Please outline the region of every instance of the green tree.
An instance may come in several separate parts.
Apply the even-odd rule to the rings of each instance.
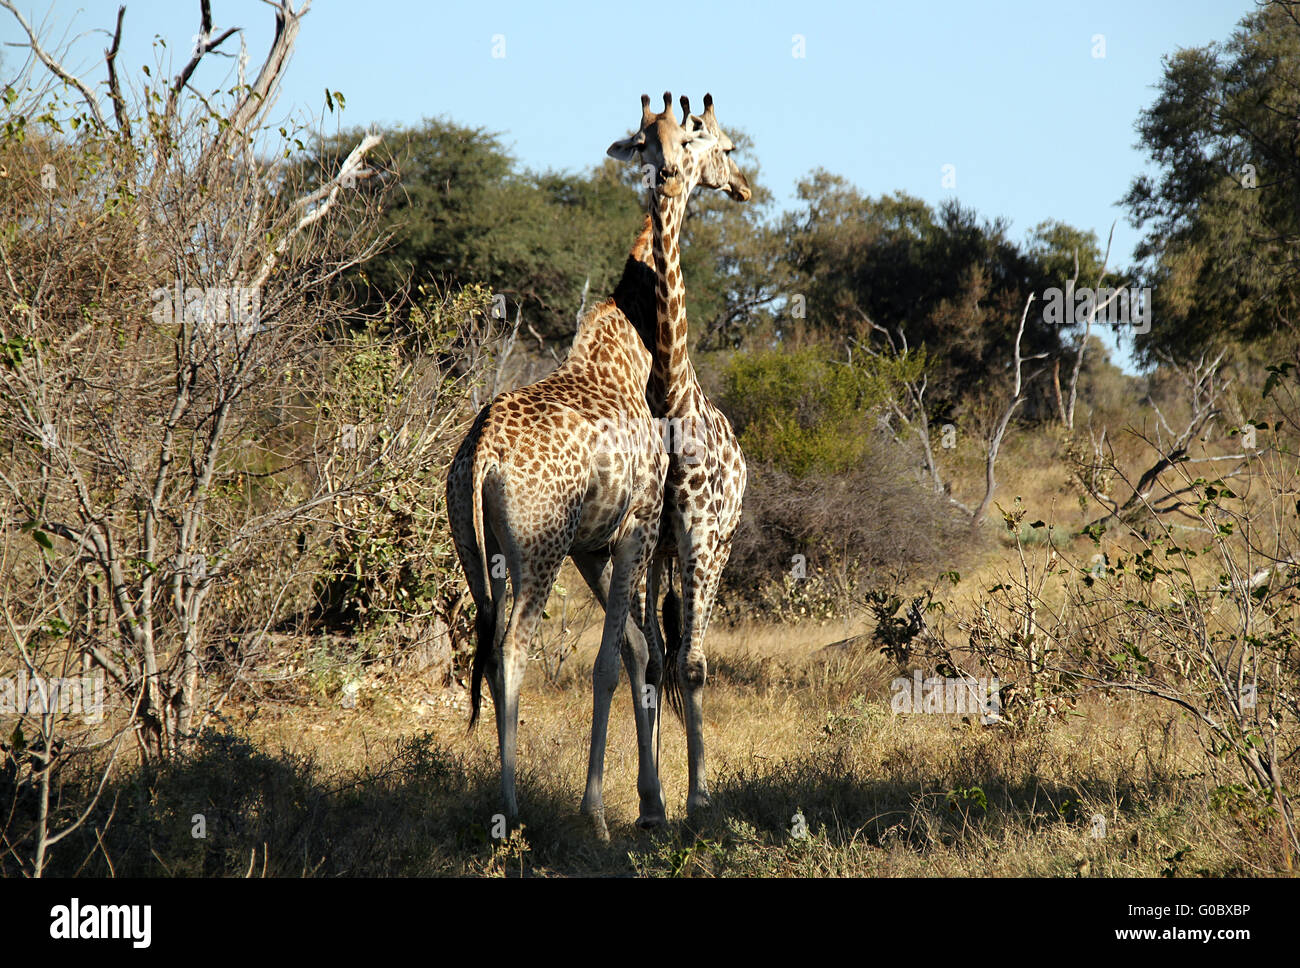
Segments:
[[[1087,243],[1085,235],[1058,223],[1041,227],[1028,252],[1009,241],[1006,221],[981,219],[975,212],[952,201],[934,209],[922,200],[900,192],[877,198],[864,197],[840,176],[818,170],[798,186],[802,208],[784,217],[783,232],[794,287],[806,298],[807,328],[837,342],[871,336],[873,325],[905,333],[909,346],[928,349],[932,362],[930,381],[935,402],[948,406],[1007,366],[1027,294],[1063,284],[1061,242]],[[1028,353],[1059,353],[1062,335],[1036,312],[1029,317],[1023,348]],[[1046,406],[1046,398],[1031,403],[1030,411]],[[1096,247],[1093,243],[1080,257],[1091,257]]]
[[[1095,232],[1080,230],[1058,220],[1048,220],[1039,224],[1031,232],[1025,252],[1047,278],[1058,280],[1058,285],[1078,274],[1078,286],[1092,285],[1101,273],[1105,257]],[[1107,285],[1118,285],[1113,261],[1107,268]]]
[[[613,290],[634,234],[640,205],[634,192],[606,165],[582,176],[521,170],[494,133],[434,118],[418,127],[385,132],[382,152],[377,155],[378,185],[396,180],[398,190],[390,193],[380,222],[391,242],[358,276],[372,306],[394,299],[414,285],[433,283],[442,288],[476,281],[505,296],[510,307],[521,306],[524,320],[549,339],[566,338],[573,332],[584,289],[601,296]],[[321,145],[326,155],[342,152],[352,136],[346,134]]]
[[[721,403],[731,417],[747,458],[756,464],[769,464],[798,479],[813,474],[834,474],[855,468],[868,454],[874,442],[876,421],[890,400],[898,394],[901,381],[916,378],[926,362],[922,356],[902,361],[885,357],[860,357],[853,363],[834,359],[825,344],[792,351],[764,350],[737,353],[731,357],[723,376]]]
[[[1138,341],[1139,355],[1152,362],[1160,352],[1187,355],[1230,340],[1255,341],[1297,320],[1297,243],[1300,237],[1300,153],[1297,149],[1296,119],[1300,114],[1300,15],[1295,4],[1273,2],[1244,18],[1227,42],[1180,50],[1166,58],[1158,95],[1136,124],[1143,146],[1157,166],[1157,173],[1137,177],[1123,200],[1134,224],[1147,231],[1136,252],[1146,279],[1155,289],[1155,318],[1151,333]]]

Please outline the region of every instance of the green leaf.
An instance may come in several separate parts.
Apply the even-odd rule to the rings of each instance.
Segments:
[[[1279,365],[1266,367],[1269,374],[1262,391],[1262,398],[1267,398],[1280,381],[1288,374],[1295,364],[1288,362]]]
[[[55,637],[60,637],[64,636],[69,632],[71,628],[69,624],[59,617],[53,617],[46,622],[43,630],[46,634]]]

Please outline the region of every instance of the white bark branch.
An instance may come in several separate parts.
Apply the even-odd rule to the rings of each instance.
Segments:
[[[1022,340],[1029,309],[1035,297],[1031,291],[1026,301],[1013,349],[1014,381],[1013,397],[1003,414],[989,441],[986,459],[986,492],[983,499],[972,516],[971,527],[979,525],[992,500],[997,485],[995,479],[995,465],[1004,434],[1015,411],[1024,400],[1023,391],[1024,384],[1036,377],[1041,370],[1036,371],[1027,378],[1022,378],[1023,363],[1030,360],[1041,359],[1049,354],[1042,353],[1022,358],[1021,351]]]
[[[304,214],[267,255],[252,282],[253,289],[261,287],[265,282],[294,238],[311,225],[323,218],[333,205],[346,180],[367,177],[372,173],[363,167],[365,155],[382,141],[382,136],[373,132],[366,135],[347,157],[336,175],[328,182],[308,195],[296,201],[289,211],[297,213],[316,205]]]

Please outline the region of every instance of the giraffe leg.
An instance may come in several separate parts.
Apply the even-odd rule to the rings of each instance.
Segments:
[[[659,689],[662,673],[663,644],[657,640],[657,626],[652,625],[645,615],[641,594],[634,592],[631,597],[628,620],[625,627],[626,637],[634,642],[639,638],[649,643],[647,682]],[[603,610],[607,607],[611,570],[608,556],[600,553],[574,551],[572,555],[573,560]],[[657,655],[655,649],[656,643],[658,647]]]
[[[660,699],[658,685],[651,682],[648,673],[649,648],[644,637],[639,633],[634,637],[624,637],[622,644],[624,663],[628,673],[638,740],[638,788],[640,805],[637,825],[643,829],[650,829],[664,825],[666,819],[665,805],[659,778],[656,750],[657,728],[657,711]]]
[[[705,779],[702,730],[703,716],[702,710],[703,688],[708,665],[702,645],[710,622],[721,576],[730,554],[730,537],[724,540],[715,536],[708,541],[708,553],[703,564],[702,579],[694,584],[694,620],[692,634],[693,648],[682,654],[682,681],[686,683],[688,715],[692,715],[697,726],[694,733],[696,753],[692,755],[692,766],[699,786],[693,786],[694,796],[688,798],[688,810],[709,807],[710,799]]]
[[[510,598],[507,594],[507,579],[503,577],[490,577],[490,600],[475,621],[481,641],[488,641],[491,647],[487,654],[485,671],[494,708],[502,701],[503,684],[498,674],[501,665],[502,651],[506,631],[510,616]],[[495,544],[490,537],[488,542],[490,549]]]
[[[683,597],[682,649],[677,656],[678,681],[681,685],[687,737],[689,785],[687,803],[688,815],[709,807],[710,801],[706,776],[703,734],[703,690],[707,675],[707,660],[703,645],[716,587],[716,574],[721,570],[718,561],[718,540],[707,536],[697,544],[688,539],[679,548]]]
[[[643,828],[650,828],[665,823],[666,815],[658,774],[658,716],[662,678],[662,649],[657,656],[637,622],[644,618],[641,597],[638,593],[632,593],[621,650],[633,697],[634,718],[637,726],[639,759],[638,786],[640,797],[640,812],[637,823]],[[574,553],[573,560],[603,607],[607,607],[611,572],[608,556],[588,553]]]
[[[644,627],[647,632],[648,659],[646,673],[647,684],[652,687],[653,706],[650,710],[653,740],[655,772],[658,777],[661,759],[660,746],[662,715],[665,648],[657,614],[659,589],[663,560],[656,556],[651,559],[647,570],[646,589],[643,603],[634,601],[634,607],[643,607]]]
[[[593,720],[587,784],[581,810],[590,819],[598,838],[608,840],[603,804],[603,773],[610,705],[618,682],[620,647],[628,621],[633,581],[644,564],[646,538],[635,532],[619,542],[614,554],[602,640],[593,671]],[[644,817],[647,804],[657,798],[662,812],[662,803],[650,748],[647,711],[639,702],[636,709],[639,746],[642,753],[638,782]],[[638,674],[633,671],[634,687],[639,697],[644,691],[644,665],[640,665]]]
[[[511,828],[517,826],[519,815],[515,786],[519,694],[527,659],[528,647],[542,618],[544,606],[557,568],[551,571],[549,583],[534,575],[525,576],[523,583],[516,583],[516,594],[509,621],[504,630],[497,668],[493,677],[497,684],[494,693],[495,708],[502,768],[502,793],[506,811],[507,822]]]
[[[489,528],[504,556],[514,594],[508,622],[504,622],[504,582],[491,557],[489,561],[493,590],[497,595],[496,643],[490,680],[494,702],[502,770],[502,795],[507,823],[512,828],[518,825],[519,815],[516,792],[517,738],[519,695],[527,660],[528,648],[542,619],[545,605],[563,561],[564,553],[555,542],[520,541],[513,532],[506,514],[503,487],[498,481],[485,490],[485,514]]]

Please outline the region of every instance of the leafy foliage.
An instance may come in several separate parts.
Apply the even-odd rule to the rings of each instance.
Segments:
[[[1150,361],[1160,352],[1188,355],[1229,339],[1256,340],[1295,319],[1300,308],[1295,244],[1300,238],[1300,157],[1296,151],[1294,119],[1300,111],[1300,26],[1294,6],[1273,3],[1248,15],[1227,42],[1180,50],[1165,59],[1158,97],[1136,122],[1142,144],[1158,167],[1156,174],[1136,177],[1124,200],[1133,221],[1148,232],[1136,252],[1149,283],[1157,293],[1155,324],[1137,348]]]
[[[391,237],[389,246],[365,266],[354,278],[369,308],[401,303],[401,297],[421,284],[445,288],[473,279],[523,309],[524,318],[548,339],[571,335],[585,286],[599,295],[612,291],[639,222],[641,204],[635,192],[620,180],[618,166],[606,165],[586,176],[522,171],[494,133],[433,118],[416,128],[388,130],[376,157],[379,176],[360,186],[370,191],[390,190],[378,226]],[[323,140],[318,150],[327,160],[341,157],[357,137],[354,131]]]
[[[723,377],[723,405],[730,413],[744,452],[754,461],[771,464],[794,477],[803,478],[815,473],[837,473],[858,465],[871,450],[875,415],[890,397],[897,377],[898,364],[882,359],[869,359],[866,364],[855,365],[832,359],[826,347],[815,346],[787,353],[772,351],[741,352],[732,357]]]
[[[1027,294],[1063,284],[1067,251],[1079,246],[1081,264],[1098,262],[1095,240],[1059,222],[1039,226],[1025,251],[1009,241],[1004,220],[984,220],[952,200],[933,210],[926,202],[901,192],[877,198],[864,197],[842,177],[818,169],[798,187],[803,208],[786,216],[783,223],[794,288],[807,298],[807,328],[835,341],[871,335],[873,325],[904,333],[911,347],[927,347],[934,359],[930,383],[945,404],[952,402],[1006,364]],[[1060,332],[1031,313],[1024,341],[1024,353],[1060,352]]]

